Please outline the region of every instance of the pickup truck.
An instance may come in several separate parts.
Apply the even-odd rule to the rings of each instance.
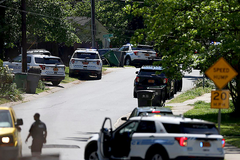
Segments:
[[[225,141],[222,135],[220,135],[214,123],[197,119],[193,119],[182,117],[166,117],[168,116],[154,117],[141,116],[131,118],[113,131],[111,119],[107,117],[104,120],[99,134],[93,134],[87,142],[84,153],[84,160],[113,160],[117,159],[126,160],[135,159],[158,160],[189,160],[187,159],[196,160],[224,160],[224,151]]]

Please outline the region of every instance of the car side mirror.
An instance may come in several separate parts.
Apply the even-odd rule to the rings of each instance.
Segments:
[[[122,117],[121,120],[126,121],[127,121],[127,117]]]
[[[21,119],[17,119],[17,121],[15,125],[17,126],[22,125],[23,125],[23,120]]]
[[[71,55],[68,55],[68,58],[71,58]]]

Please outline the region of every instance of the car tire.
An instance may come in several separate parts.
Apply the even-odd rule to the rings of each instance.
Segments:
[[[134,96],[132,97],[137,98],[137,94],[134,90],[133,95]]]
[[[69,69],[69,77],[73,77],[74,75],[71,69]]]
[[[86,160],[99,160],[99,158],[97,154],[97,146],[93,145],[88,148]]]
[[[102,77],[102,73],[98,73],[100,74],[97,74],[97,78],[99,81]]]
[[[125,65],[131,65],[131,59],[128,55],[128,57],[126,57],[125,61]]]
[[[52,81],[53,86],[58,86],[59,85],[61,81]]]
[[[154,150],[152,151],[151,152],[146,158],[146,160],[166,160],[166,157],[165,159],[161,152],[157,150]]]

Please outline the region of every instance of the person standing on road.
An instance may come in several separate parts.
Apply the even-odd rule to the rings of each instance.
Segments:
[[[40,120],[40,114],[35,112],[34,117],[35,122],[32,124],[25,142],[27,143],[29,137],[32,136],[32,141],[31,150],[32,156],[40,156],[42,151],[43,143],[46,143],[47,131],[46,124],[41,121]]]

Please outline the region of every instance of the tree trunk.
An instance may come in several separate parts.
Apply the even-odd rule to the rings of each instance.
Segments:
[[[230,90],[231,94],[234,107],[234,110],[233,115],[238,117],[240,114],[240,96],[239,98],[238,94],[240,91],[240,75],[238,74],[235,79],[236,82],[234,83],[236,83],[234,87],[234,84],[231,83],[230,86]]]
[[[1,7],[0,12],[0,59],[3,59],[4,57],[4,36],[5,38],[4,33],[3,27],[4,28],[6,24],[5,23],[5,8],[3,7]],[[5,2],[3,2],[2,5],[5,6]]]

